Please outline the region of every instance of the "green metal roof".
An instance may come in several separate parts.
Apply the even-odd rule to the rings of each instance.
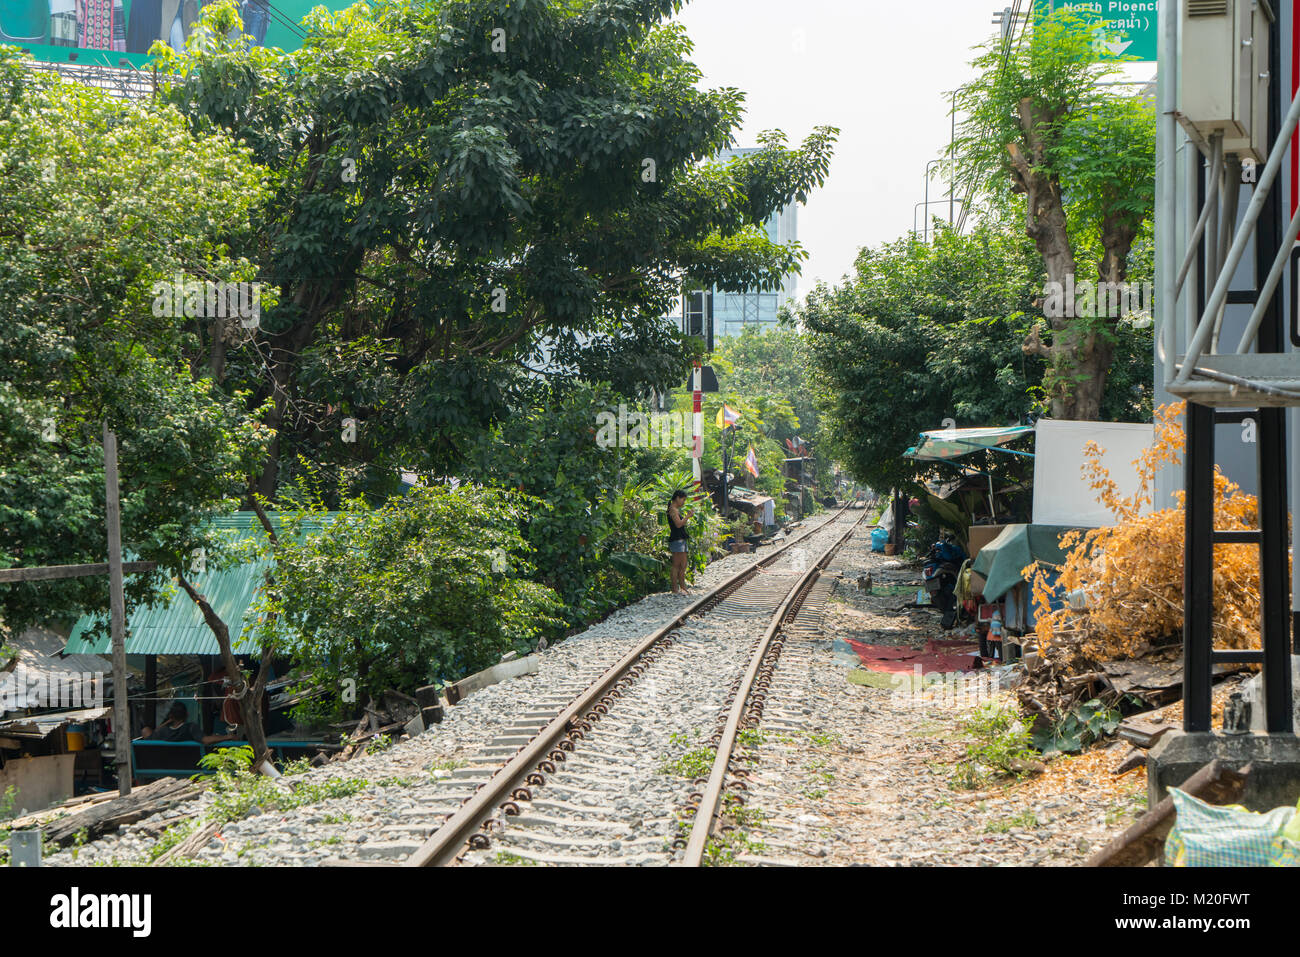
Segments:
[[[216,639],[204,621],[200,609],[174,581],[171,597],[159,604],[129,610],[125,645],[127,654],[156,655],[215,655],[220,653]],[[236,654],[260,653],[260,647],[244,632],[256,623],[250,610],[265,580],[266,562],[250,562],[207,571],[188,578],[228,626]],[[111,654],[111,641],[105,626],[95,635],[97,623],[107,624],[107,614],[82,615],[71,631],[65,647],[65,654]],[[210,524],[225,540],[235,544],[259,540],[264,533],[254,512],[247,511],[215,518]],[[280,516],[272,513],[272,521],[278,525]]]

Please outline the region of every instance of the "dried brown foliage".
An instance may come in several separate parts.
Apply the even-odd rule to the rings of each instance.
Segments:
[[[1098,662],[1140,656],[1150,644],[1181,634],[1183,619],[1183,559],[1184,525],[1183,492],[1178,493],[1178,507],[1143,513],[1152,503],[1155,473],[1162,464],[1178,465],[1186,438],[1179,420],[1184,404],[1163,406],[1157,413],[1154,443],[1135,463],[1140,481],[1135,494],[1124,498],[1101,462],[1102,450],[1091,442],[1086,453],[1091,484],[1115,518],[1115,526],[1067,534],[1061,544],[1071,549],[1059,571],[1058,584],[1068,592],[1081,588],[1087,597],[1087,611],[1049,610],[1050,590],[1044,568],[1031,566],[1023,572],[1032,579],[1037,614],[1036,637],[1042,648],[1067,635],[1075,639],[1079,651]],[[1215,646],[1227,648],[1259,648],[1259,593],[1258,549],[1251,545],[1215,545],[1213,587]],[[1215,529],[1244,530],[1258,528],[1257,499],[1243,491],[1215,468]]]

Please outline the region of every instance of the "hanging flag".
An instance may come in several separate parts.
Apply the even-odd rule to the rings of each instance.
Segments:
[[[750,446],[744,463],[745,467],[754,477],[758,477],[759,473],[759,469],[758,462],[754,448]]]
[[[734,425],[741,418],[741,413],[724,404],[719,410],[715,419],[717,427],[720,429]]]

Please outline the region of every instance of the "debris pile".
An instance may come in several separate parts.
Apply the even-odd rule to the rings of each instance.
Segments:
[[[1094,444],[1088,450],[1090,478],[1099,498],[1115,516],[1114,526],[1067,534],[1061,542],[1069,551],[1052,589],[1045,569],[1033,569],[1034,599],[1038,610],[1033,653],[1025,657],[1029,678],[1021,690],[1021,702],[1030,712],[1049,719],[1093,699],[1131,711],[1164,706],[1181,696],[1181,634],[1182,630],[1184,514],[1180,492],[1179,507],[1151,512],[1156,471],[1163,465],[1178,465],[1186,437],[1177,419],[1184,407],[1178,403],[1157,411],[1154,443],[1136,463],[1139,485],[1132,495],[1123,497],[1101,462],[1101,451]],[[1219,544],[1214,551],[1215,646],[1222,648],[1259,648],[1258,552],[1250,545]],[[1216,470],[1214,527],[1226,531],[1258,528],[1257,501]]]

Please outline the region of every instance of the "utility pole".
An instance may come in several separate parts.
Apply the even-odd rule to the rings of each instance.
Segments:
[[[112,668],[114,684],[114,702],[113,707],[116,751],[115,762],[119,785],[119,793],[123,796],[129,795],[131,788],[130,746],[131,726],[128,698],[125,644],[125,610],[121,542],[117,448],[116,437],[106,421],[103,427],[103,442],[105,466],[107,545],[110,585],[110,620],[112,648]]]
[[[924,223],[923,241],[928,241],[928,232],[930,221],[928,210],[931,201],[929,199],[930,174],[933,167],[941,162],[941,160],[932,160],[927,163],[925,170],[925,203],[926,213]]]

